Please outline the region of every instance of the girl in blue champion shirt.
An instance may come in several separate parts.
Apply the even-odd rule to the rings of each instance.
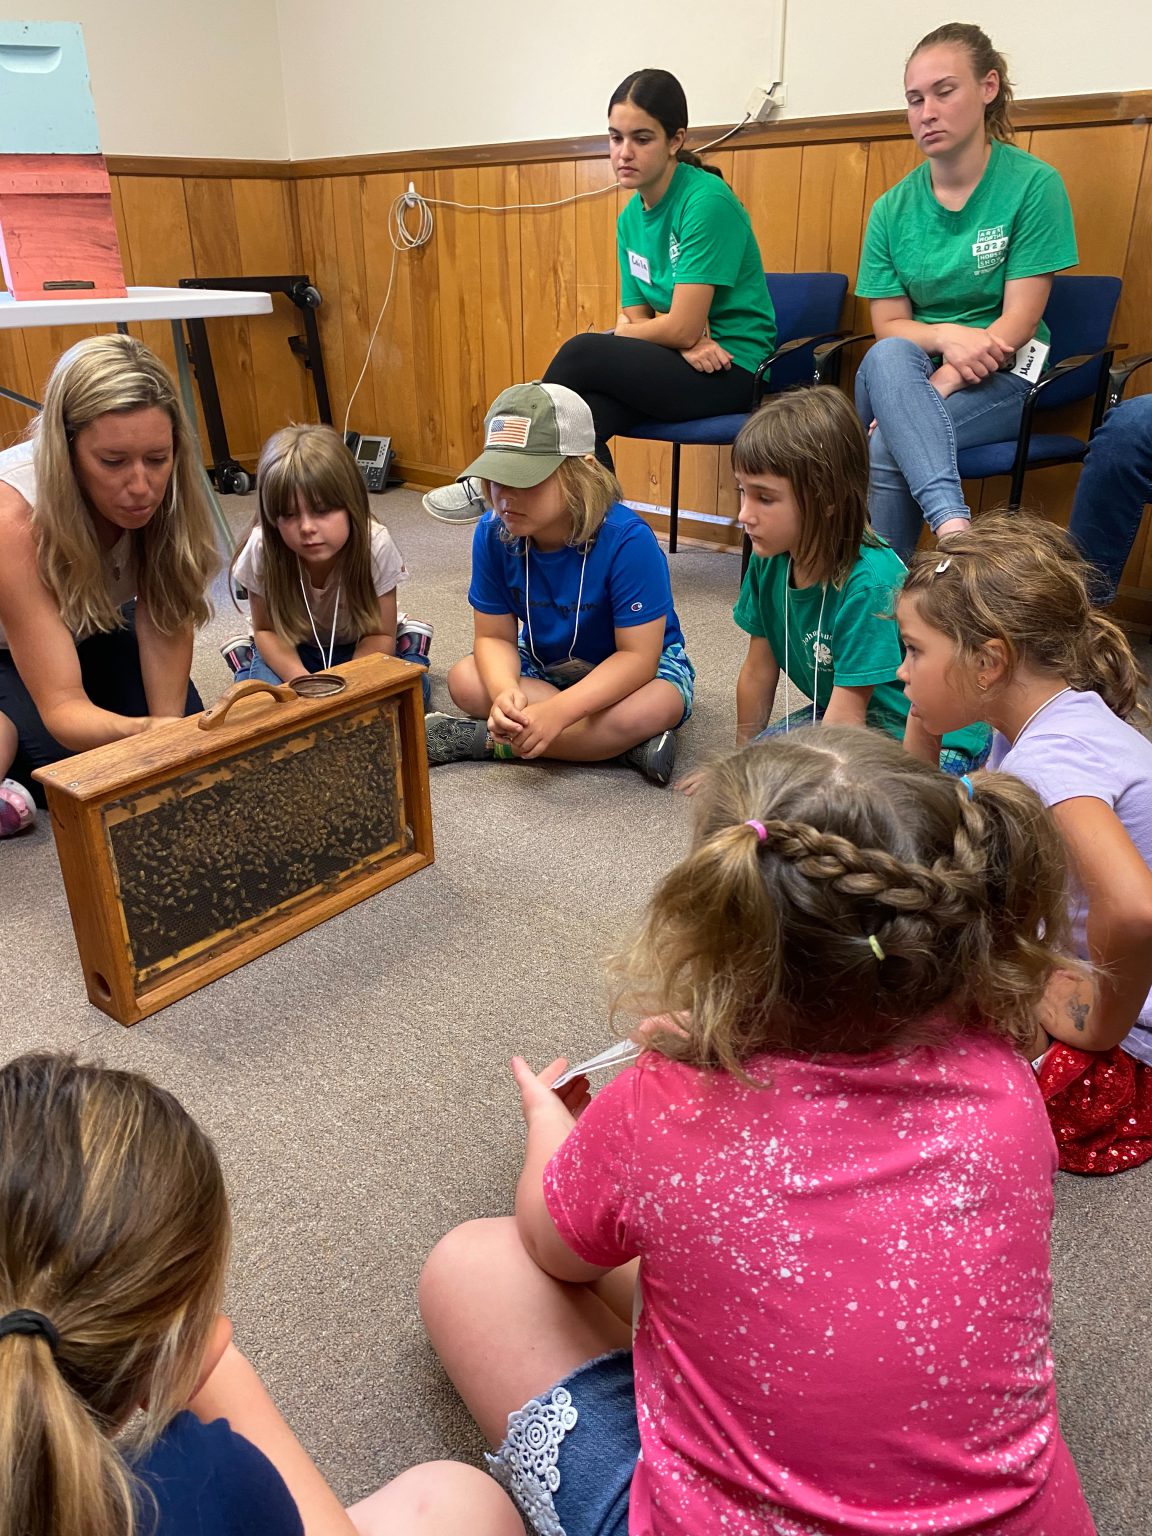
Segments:
[[[491,510],[476,527],[469,599],[475,619],[474,649],[448,673],[452,700],[472,718],[433,713],[426,718],[429,762],[439,764],[463,760],[548,758],[581,762],[622,758],[652,781],[667,785],[675,762],[675,730],[691,713],[694,677],[673,603],[667,561],[651,529],[622,502],[617,480],[594,459],[595,431],[591,411],[579,396],[562,386],[535,382],[504,390],[485,417],[485,450],[466,472],[483,483]]]

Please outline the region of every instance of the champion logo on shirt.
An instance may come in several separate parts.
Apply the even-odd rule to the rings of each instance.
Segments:
[[[972,252],[976,260],[976,271],[980,272],[992,270],[1002,264],[1006,259],[1009,240],[1005,226],[1001,225],[978,230],[977,238],[972,247]]]

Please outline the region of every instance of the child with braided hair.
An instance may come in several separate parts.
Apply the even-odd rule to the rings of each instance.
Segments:
[[[938,552],[914,557],[897,609],[907,656],[899,674],[912,705],[905,745],[931,763],[940,751],[940,734],[980,718],[995,727],[989,763],[1028,782],[1051,809],[1073,867],[1069,898],[1077,953],[1097,967],[1097,980],[1057,978],[1051,990],[1037,1049],[1046,1053],[1038,1071],[1065,1170],[1107,1175],[1152,1159],[1152,743],[1135,728],[1145,680],[1122,630],[1091,604],[1092,571],[1065,532],[1039,518],[1004,514],[984,515],[973,533],[951,536]]]
[[[495,1452],[489,1464],[540,1533],[565,1536],[662,1536],[685,1531],[743,1536],[1088,1536],[1095,1529],[1058,1424],[1050,1342],[1050,1245],[1056,1154],[1026,1056],[1043,996],[1067,931],[1061,845],[1034,792],[1007,774],[956,780],[918,761],[881,732],[824,725],[743,749],[706,771],[691,850],[658,887],[636,939],[616,964],[619,1005],[645,1016],[645,1052],[589,1103],[586,1079],[553,1091],[562,1061],[537,1074],[513,1061],[529,1135],[514,1217],[469,1222],[440,1241],[422,1273],[420,1303],[432,1344]],[[635,1261],[640,1261],[638,1326],[631,1326]]]

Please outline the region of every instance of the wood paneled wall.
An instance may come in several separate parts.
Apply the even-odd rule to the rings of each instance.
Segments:
[[[181,276],[307,272],[326,299],[318,314],[333,409],[340,424],[389,285],[393,292],[350,416],[353,427],[391,433],[402,471],[417,484],[437,484],[454,475],[477,450],[486,405],[508,383],[540,375],[558,345],[575,332],[612,326],[619,301],[614,225],[622,200],[604,157],[588,158],[589,144],[558,146],[554,159],[539,145],[475,151],[447,152],[326,166],[217,167],[113,162],[114,199],[129,283],[175,283]],[[875,198],[913,167],[918,156],[896,114],[780,126],[710,155],[748,208],[768,270],[839,270],[854,280],[866,217]],[[1019,144],[1059,168],[1073,202],[1083,273],[1118,273],[1125,285],[1114,334],[1134,351],[1152,350],[1152,169],[1146,96],[1026,104]],[[266,434],[287,420],[310,419],[316,407],[306,371],[286,343],[300,328],[293,306],[278,298],[274,316],[214,322],[210,334],[233,454],[250,462]],[[687,512],[729,519],[736,507],[728,450],[697,448],[684,453],[680,503]],[[78,333],[63,329],[0,334],[0,381],[38,397],[51,361]],[[422,249],[395,254],[388,234],[392,206],[411,180],[425,197],[505,211],[436,207],[434,238]],[[670,450],[664,445],[620,442],[617,467],[629,499],[657,506],[666,505]],[[1029,476],[1027,498],[1053,516],[1065,518],[1078,472],[1055,468]],[[1128,584],[1152,591],[1152,542],[1146,521],[1129,565]],[[0,401],[0,434],[22,431],[26,416]],[[849,299],[844,325],[867,330],[867,304]],[[141,331],[170,360],[168,326],[150,325]],[[974,505],[1003,499],[1004,483],[973,487]],[[1132,392],[1152,389],[1151,367],[1134,381]],[[723,538],[723,526],[704,523],[700,532]]]

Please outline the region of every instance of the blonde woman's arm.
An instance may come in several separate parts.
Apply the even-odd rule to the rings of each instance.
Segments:
[[[75,753],[141,733],[153,723],[149,718],[132,718],[99,708],[86,696],[74,640],[62,621],[53,597],[40,579],[27,502],[8,486],[0,486],[0,547],[5,552],[0,562],[0,619],[13,660],[47,730],[68,750]]]
[[[190,624],[170,634],[160,631],[153,622],[146,601],[138,597],[135,612],[135,629],[143,681],[150,714],[155,717],[180,717],[184,715],[192,662],[194,629]]]

